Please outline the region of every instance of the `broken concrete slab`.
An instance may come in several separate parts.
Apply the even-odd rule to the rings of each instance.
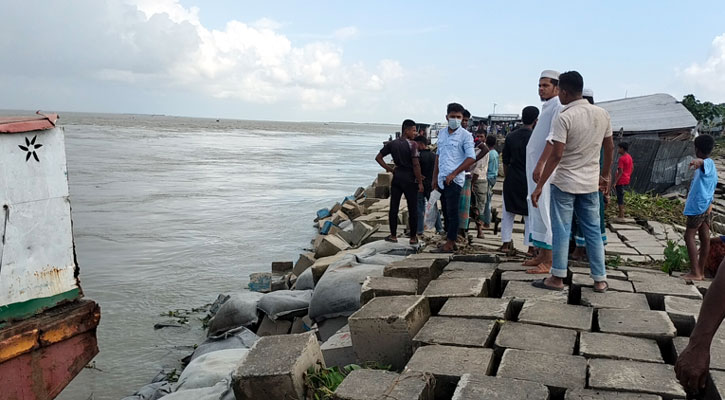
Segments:
[[[444,317],[479,318],[484,319],[510,319],[511,315],[511,299],[504,299],[480,297],[461,297],[457,298],[451,298],[447,300],[437,315]]]
[[[489,375],[492,366],[493,356],[493,350],[484,348],[471,348],[437,345],[431,345],[418,348],[413,356],[405,367],[404,373],[411,372],[425,372],[433,374],[437,381],[444,383],[456,383],[462,375],[469,373],[481,375]]]
[[[549,391],[547,387],[542,384],[534,382],[481,375],[468,374],[464,374],[461,378],[454,394],[451,400],[474,400],[487,399],[492,400],[496,399],[517,400],[549,400]]]
[[[715,370],[725,371],[725,338],[717,335],[712,340],[710,351],[710,369]],[[678,336],[673,339],[673,344],[675,348],[675,352],[677,357],[685,350],[689,342],[689,337],[682,337]]]
[[[630,393],[606,391],[600,391],[588,389],[578,389],[574,390],[567,390],[565,397],[565,400],[662,400],[662,397],[655,395],[634,393]]]
[[[311,252],[301,253],[298,260],[295,264],[293,268],[293,274],[299,277],[306,269],[310,267],[314,264],[316,259],[314,253]]]
[[[594,389],[655,394],[670,398],[686,398],[686,393],[675,377],[674,367],[672,365],[632,361],[601,359],[589,359],[589,386]]]
[[[592,329],[593,311],[592,307],[587,307],[574,305],[553,303],[544,301],[530,302],[526,301],[518,317],[519,322],[562,328],[572,329],[582,331],[588,331]]]
[[[384,277],[367,277],[362,286],[361,291],[361,306],[365,304],[375,297],[407,295],[417,295],[417,281],[413,279],[388,277],[382,276]]]
[[[366,400],[383,398],[387,390],[395,381],[399,375],[394,372],[382,370],[368,369],[359,369],[353,371],[345,377],[343,381],[337,388],[334,393],[334,400]]]
[[[586,387],[587,367],[587,362],[584,357],[578,356],[527,351],[512,349],[507,349],[504,353],[496,376],[542,383],[560,394],[565,389],[577,389]]]
[[[413,339],[413,343],[415,348],[426,345],[434,344],[469,347],[490,347],[497,326],[496,321],[483,319],[454,318],[448,317],[430,317]]]
[[[348,365],[358,363],[352,345],[351,335],[349,331],[338,331],[320,346],[326,366],[330,367],[335,366],[341,368]]]
[[[336,235],[325,235],[322,239],[318,247],[316,248],[315,257],[319,259],[320,258],[332,256],[337,254],[342,251],[349,249],[350,247],[349,243],[343,239]]]
[[[664,363],[659,347],[655,340],[643,338],[602,333],[582,332],[580,338],[580,344],[579,353],[589,358],[602,358],[637,361],[660,363]]]
[[[625,292],[634,292],[631,282],[622,280],[614,279],[608,279],[606,283],[610,286],[608,290],[614,291]],[[572,274],[572,285],[583,287],[593,287],[594,283],[593,279],[590,276],[581,274]]]
[[[620,309],[645,310],[651,310],[645,294],[637,293],[618,292],[614,291],[602,293],[594,292],[592,288],[586,287],[581,289],[581,294],[580,305],[587,306],[597,309],[605,308]]]
[[[423,294],[431,303],[431,309],[435,314],[439,311],[447,299],[458,297],[482,297],[487,295],[488,280],[484,278],[452,278],[450,279],[439,279],[431,281],[428,285]]]
[[[555,291],[533,287],[531,283],[516,281],[511,281],[506,285],[501,297],[505,299],[511,299],[514,307],[519,308],[523,306],[524,302],[532,303],[536,301],[544,301],[562,304],[567,304],[569,293],[569,288],[567,287],[561,291]]]
[[[373,299],[350,317],[348,322],[352,336],[353,347],[359,360],[363,362],[372,361],[391,365],[398,370],[405,365],[413,353],[413,337],[419,332],[430,316],[430,311],[428,300],[422,296],[392,296],[388,297],[378,297]],[[386,340],[381,340],[382,336]]]
[[[653,339],[664,342],[675,336],[677,331],[666,312],[660,311],[626,310],[608,309],[602,309],[598,311],[598,323],[601,332],[629,336],[641,337]]]
[[[688,335],[693,330],[699,314],[702,301],[697,299],[691,299],[674,296],[664,296],[664,302],[665,310],[676,327],[678,331]]]
[[[383,275],[389,277],[414,279],[418,282],[417,293],[423,293],[431,281],[438,278],[447,262],[445,259],[424,259],[406,258],[406,259],[389,264],[384,269]]]
[[[306,333],[304,334],[270,336],[259,338],[249,351],[246,358],[242,361],[233,374],[231,386],[237,399],[281,399],[286,398],[304,400],[305,386],[304,376],[309,368],[317,369],[325,366],[319,344],[314,334]]]
[[[535,325],[513,322],[506,322],[501,325],[500,330],[496,338],[495,343],[497,348],[505,349],[508,348],[549,353],[573,355],[577,340],[577,332],[573,330]]]

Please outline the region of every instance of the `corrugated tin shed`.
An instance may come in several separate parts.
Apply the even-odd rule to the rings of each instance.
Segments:
[[[611,117],[613,132],[617,132],[623,129],[624,133],[629,135],[646,133],[653,134],[673,133],[679,131],[691,130],[696,127],[697,121],[687,108],[670,95],[666,94],[655,94],[646,96],[635,97],[595,103],[608,111]]]

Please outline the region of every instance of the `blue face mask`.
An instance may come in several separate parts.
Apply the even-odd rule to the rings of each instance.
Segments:
[[[450,118],[448,121],[448,125],[450,129],[454,130],[458,129],[461,125],[462,120],[454,118]]]

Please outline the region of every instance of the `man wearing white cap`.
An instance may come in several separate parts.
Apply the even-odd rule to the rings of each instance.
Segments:
[[[552,70],[546,70],[541,73],[538,89],[540,98],[544,103],[537,124],[532,133],[527,146],[526,174],[529,198],[537,185],[533,178],[535,169],[545,147],[549,136],[551,132],[552,122],[562,109],[558,96],[558,86],[559,72]],[[542,188],[542,193],[539,200],[539,206],[535,207],[531,202],[531,198],[527,199],[530,226],[530,242],[538,249],[538,253],[533,259],[525,261],[524,265],[533,267],[527,273],[545,274],[550,272],[552,264],[552,231],[550,213],[550,185],[548,181]]]

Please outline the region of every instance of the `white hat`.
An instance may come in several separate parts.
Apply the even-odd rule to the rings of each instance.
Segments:
[[[552,70],[546,70],[542,71],[540,78],[548,78],[558,80],[560,75],[558,71]]]
[[[584,88],[582,92],[582,96],[585,97],[594,97],[594,95],[593,90],[586,88]]]

